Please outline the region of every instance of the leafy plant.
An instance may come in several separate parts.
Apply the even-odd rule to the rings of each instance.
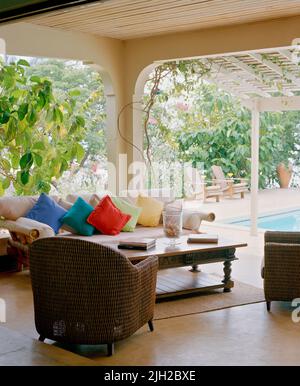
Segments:
[[[79,114],[73,113],[76,109],[78,95],[69,92],[65,99],[61,100],[54,95],[52,83],[48,78],[35,75],[28,75],[30,65],[25,59],[20,59],[16,63],[6,64],[0,63],[0,82],[1,86],[0,105],[0,148],[1,152],[0,167],[0,196],[12,185],[17,195],[33,194],[50,191],[51,187],[70,166],[73,161],[80,162],[86,153],[81,143],[86,130],[84,118]]]

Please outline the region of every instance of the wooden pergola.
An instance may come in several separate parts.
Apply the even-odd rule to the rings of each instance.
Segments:
[[[294,110],[300,110],[300,46],[297,45],[298,41],[294,41],[292,46],[275,49],[219,55],[214,55],[198,58],[202,63],[210,68],[210,72],[206,79],[208,81],[217,84],[219,88],[239,98],[243,106],[251,110],[252,116],[251,147],[251,235],[257,236],[259,169],[259,147],[260,125],[260,113],[268,111],[270,112]]]

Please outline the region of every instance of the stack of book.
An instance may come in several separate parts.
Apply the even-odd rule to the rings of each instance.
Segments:
[[[119,242],[118,247],[120,249],[126,249],[143,250],[147,250],[151,248],[155,247],[156,243],[156,239],[148,238],[134,239],[136,238],[129,238],[131,239],[126,239]]]
[[[205,244],[210,243],[218,243],[218,235],[212,234],[190,234],[188,237],[187,242],[190,243],[201,243]]]

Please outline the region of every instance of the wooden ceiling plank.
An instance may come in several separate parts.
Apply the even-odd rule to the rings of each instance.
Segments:
[[[112,0],[90,7],[79,7],[70,9],[66,12],[62,11],[57,11],[41,16],[35,16],[28,19],[32,23],[60,29],[72,30],[102,36],[117,38],[123,40],[176,32],[226,25],[238,24],[273,18],[300,14],[300,0],[289,0],[288,8],[286,0],[233,0],[150,0]]]
[[[240,14],[245,14],[247,15],[256,11],[258,7],[253,7],[253,12],[251,10],[246,4],[240,4],[238,8],[234,9],[230,8],[228,3],[224,3],[213,12],[211,8],[207,8],[207,13],[200,5],[180,6],[181,5],[171,8],[169,7],[163,8],[160,12],[157,7],[151,7],[151,12],[147,12],[143,7],[140,11],[136,10],[136,14],[130,10],[126,12],[121,10],[115,14],[104,17],[103,13],[98,13],[94,11],[86,14],[82,10],[77,16],[73,14],[68,16],[68,14],[63,14],[61,18],[57,17],[53,17],[53,22],[46,20],[48,19],[39,18],[35,19],[36,23],[40,21],[54,26],[58,23],[66,23],[69,18],[69,23],[76,24],[76,22],[82,23],[82,19],[84,18],[86,24],[86,16],[90,24],[93,20],[99,23],[109,22],[111,24],[113,20],[115,24],[118,19],[122,19],[122,22],[133,21],[143,22],[150,21],[158,21],[162,20],[169,23],[173,16],[181,18],[196,17],[195,11],[201,11],[201,18],[210,17],[231,15]],[[258,6],[259,10],[258,14],[261,14],[261,10]],[[300,11],[300,4],[297,5]],[[184,7],[184,12],[182,12],[182,7]],[[167,15],[168,20],[164,20]],[[152,18],[155,14],[155,19]],[[286,10],[286,7],[282,8]]]
[[[157,25],[153,23],[148,26],[143,23],[136,24],[127,26],[121,25],[118,26],[114,23],[103,24],[97,21],[94,23],[88,22],[90,23],[80,26],[73,26],[72,22],[69,23],[65,21],[60,24],[57,23],[55,27],[66,29],[69,25],[70,29],[77,29],[83,31],[90,31],[93,33],[99,33],[107,31],[108,26],[109,27],[108,31],[114,32],[121,27],[125,33],[126,30],[131,31],[134,27],[136,31],[143,31],[144,33],[148,31],[153,31],[153,29],[159,28],[160,31],[167,30],[171,27],[168,26],[174,26],[174,28],[180,28],[180,25],[176,24],[176,20],[164,23],[164,27],[159,27],[159,22]],[[186,19],[186,22],[182,27],[195,26],[199,26],[198,22],[195,23],[195,20],[198,20],[195,16],[193,19],[193,23],[191,24],[188,23],[189,19]],[[215,21],[218,25],[219,21],[219,17],[213,21],[206,20],[206,22],[201,24],[202,28],[208,25],[213,25],[211,24]],[[234,21],[235,17],[231,14],[231,18],[223,18],[223,20],[230,21]],[[239,22],[243,21],[244,17],[240,15]],[[185,21],[185,19],[181,18],[180,17],[179,21]],[[199,18],[199,24],[201,22],[201,18]],[[248,19],[247,14],[244,18]],[[112,24],[114,24],[113,28]],[[96,27],[96,29],[92,28]],[[300,6],[299,11],[300,13]]]

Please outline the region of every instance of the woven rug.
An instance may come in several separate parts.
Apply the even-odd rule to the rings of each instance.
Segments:
[[[235,281],[234,283],[234,287],[230,293],[223,293],[223,290],[216,290],[209,292],[184,298],[165,301],[156,304],[155,307],[154,319],[156,320],[177,317],[187,315],[208,312],[233,307],[254,303],[264,302],[265,301],[263,289],[258,288],[241,282]]]

